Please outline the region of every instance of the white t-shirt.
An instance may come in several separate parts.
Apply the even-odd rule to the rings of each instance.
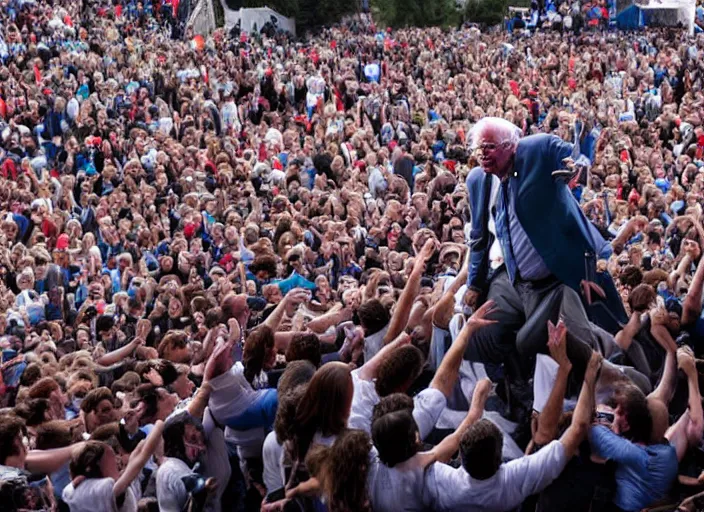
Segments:
[[[371,423],[374,407],[380,400],[373,382],[361,379],[359,375],[359,370],[354,370],[352,374],[354,391],[350,416],[348,423],[348,428],[359,429],[371,434]],[[413,416],[418,428],[422,440],[431,432],[447,403],[445,395],[440,391],[434,388],[426,388],[414,397]]]
[[[231,468],[228,451],[223,430],[216,426],[211,415],[207,408],[203,418],[203,425],[207,441],[207,448],[203,468],[204,475],[215,478],[217,482],[217,489],[215,493],[209,500],[207,510],[214,512],[219,512],[221,509],[221,499],[226,489],[230,479],[231,473]]]
[[[462,467],[456,468],[440,463],[433,464],[426,470],[423,501],[426,506],[437,512],[464,512],[470,510],[474,512],[496,512],[514,509],[528,497],[543,490],[559,476],[568,461],[563,444],[559,441],[553,441],[534,454],[503,464],[495,475],[485,480],[475,480]]]
[[[134,512],[138,510],[137,504],[141,494],[137,479],[127,488],[122,506],[118,508],[113,491],[115,480],[111,478],[85,479],[76,489],[71,482],[64,490],[62,496],[72,512]]]
[[[259,393],[253,388],[244,375],[244,367],[240,361],[233,365],[229,371],[211,380],[210,384],[212,388],[208,406],[216,421],[221,424],[227,425],[231,419],[236,417],[243,413],[257,400]]]
[[[390,468],[379,460],[376,450],[372,450],[367,482],[368,494],[374,512],[422,511],[426,509],[423,502],[424,469],[418,464],[418,460],[415,456],[405,462]]]
[[[181,512],[188,499],[188,492],[182,480],[182,477],[194,474],[190,467],[180,459],[167,457],[157,471],[156,476],[156,491],[158,502],[160,512]]]
[[[369,361],[380,351],[383,346],[383,341],[388,331],[390,324],[387,324],[385,327],[376,333],[366,337],[365,336],[363,353],[365,362]]]
[[[263,481],[268,493],[275,491],[284,487],[285,484],[282,475],[282,466],[283,446],[278,443],[276,433],[272,431],[267,436],[264,442],[262,451],[263,467]]]

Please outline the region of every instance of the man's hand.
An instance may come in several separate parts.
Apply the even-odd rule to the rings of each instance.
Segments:
[[[548,346],[551,357],[557,362],[560,367],[570,369],[572,365],[566,353],[566,343],[567,329],[563,321],[560,319],[557,325],[553,324],[552,321],[548,320],[548,335],[549,333]]]
[[[297,288],[291,291],[284,297],[288,305],[296,306],[310,299],[310,292],[302,288]]]
[[[602,299],[606,297],[604,290],[598,285],[592,281],[582,280],[580,284],[583,293],[585,298],[588,305],[592,305],[592,293],[594,293],[602,298]]]
[[[685,346],[681,347],[677,350],[677,358],[678,368],[680,369],[689,377],[697,374],[696,363],[692,350],[689,347]]]
[[[144,402],[139,402],[136,407],[128,409],[124,416],[125,424],[125,428],[128,433],[132,435],[136,434],[139,427],[140,421],[145,411],[146,407]]]
[[[639,215],[630,220],[629,222],[633,227],[636,232],[640,232],[645,230],[649,224],[648,218],[642,215]]]
[[[425,243],[422,248],[418,256],[418,260],[424,264],[432,257],[436,250],[436,242],[434,238],[429,238]]]
[[[467,323],[468,327],[475,330],[497,323],[497,321],[485,318],[497,310],[494,300],[489,300],[473,313]]]
[[[147,319],[138,319],[136,327],[136,335],[141,338],[146,339],[148,336],[152,326],[151,322]]]
[[[603,360],[603,357],[599,353],[594,351],[591,356],[586,369],[584,378],[584,382],[589,386],[593,386],[596,382]]]
[[[135,350],[140,347],[145,345],[145,339],[140,336],[135,336],[130,343],[132,344]]]
[[[164,385],[163,377],[159,373],[155,368],[151,368],[144,376],[152,385],[159,387]]]

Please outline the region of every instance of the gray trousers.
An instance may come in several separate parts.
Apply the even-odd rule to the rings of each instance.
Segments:
[[[491,317],[499,322],[481,329],[472,336],[464,359],[486,363],[506,364],[508,372],[523,378],[529,378],[534,365],[535,357],[538,353],[547,353],[548,330],[547,325],[549,319],[555,324],[561,317],[567,326],[567,354],[573,365],[573,377],[580,383],[593,349],[597,347],[593,330],[579,296],[576,292],[553,277],[541,281],[533,282],[518,280],[515,285],[510,282],[507,272],[502,267],[491,279],[487,299],[496,302],[497,310]]]

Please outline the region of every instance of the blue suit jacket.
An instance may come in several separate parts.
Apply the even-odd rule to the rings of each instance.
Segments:
[[[563,180],[553,178],[552,174],[555,170],[564,169],[563,159],[572,155],[573,145],[551,135],[541,134],[523,138],[519,142],[514,159],[514,166],[509,175],[511,190],[516,192],[516,214],[523,228],[550,271],[562,282],[579,292],[581,280],[588,278],[587,271],[593,271],[596,258],[607,257],[612,249],[584,215],[576,200]],[[487,220],[491,178],[478,166],[470,172],[466,181],[471,212],[470,261],[468,286],[485,291],[489,272],[489,250],[494,239],[487,229]]]

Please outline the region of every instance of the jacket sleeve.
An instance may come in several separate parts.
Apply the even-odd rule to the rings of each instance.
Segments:
[[[488,261],[490,242],[491,237],[487,228],[486,194],[491,192],[486,190],[486,183],[491,184],[490,180],[480,168],[476,168],[469,172],[466,183],[471,213],[470,245],[470,257],[467,287],[481,292],[485,289],[488,270]]]

